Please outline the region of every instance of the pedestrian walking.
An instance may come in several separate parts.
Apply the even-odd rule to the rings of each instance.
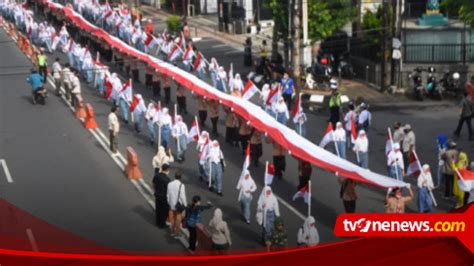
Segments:
[[[153,88],[153,75],[155,71],[152,67],[148,66],[146,66],[145,81],[145,85],[147,90],[149,90]]]
[[[225,122],[226,128],[225,142],[237,147],[238,145],[238,136],[239,120],[237,116],[234,112],[232,112],[230,108],[225,107],[224,110],[226,113],[226,118]]]
[[[169,148],[171,134],[172,124],[172,119],[170,115],[169,114],[169,109],[167,108],[163,108],[162,111],[159,122],[159,126],[161,129],[161,144],[165,149],[165,150]]]
[[[188,114],[186,100],[186,93],[184,88],[179,84],[177,84],[176,93],[176,99],[178,111],[180,113]]]
[[[256,190],[257,188],[255,182],[248,171],[246,171],[243,178],[240,178],[240,179],[237,186],[237,190],[239,190],[239,201],[241,205],[241,208],[242,214],[247,224],[250,224],[251,210],[251,204],[253,197],[252,193],[253,194]]]
[[[399,122],[395,122],[393,126],[394,131],[393,136],[393,141],[394,143],[398,143],[401,145],[403,140],[405,136],[404,129],[405,128],[401,127],[401,123]]]
[[[405,167],[403,155],[400,150],[400,145],[397,143],[395,143],[392,150],[388,153],[387,158],[387,166],[389,170],[389,176],[393,178],[398,180],[403,181],[403,177],[405,174]]]
[[[175,175],[175,180],[174,180],[168,184],[167,193],[167,200],[169,205],[172,212],[172,216],[173,218],[171,226],[171,235],[176,238],[179,238],[181,229],[181,225],[183,216],[183,212],[187,205],[185,186],[181,180],[183,175],[179,172],[176,172]]]
[[[61,72],[62,82],[62,83],[64,87],[66,100],[70,102],[71,102],[71,75],[73,75],[69,63],[66,63],[64,67]]]
[[[166,104],[164,105],[169,105],[169,104],[171,97],[171,85],[169,79],[170,78],[166,75],[161,75],[163,85],[163,89],[165,97],[164,103]]]
[[[198,155],[199,173],[199,177],[200,181],[208,181],[209,179],[209,164],[207,159],[210,147],[210,142],[209,135],[207,131],[202,131],[199,138],[197,146],[197,149],[199,153]]]
[[[155,115],[157,111],[154,103],[150,102],[147,107],[147,109],[145,115],[145,120],[147,125],[150,142],[153,147],[157,136],[156,138],[157,131],[157,127],[155,121]]]
[[[73,107],[76,107],[81,99],[81,84],[79,78],[79,71],[76,69],[74,69],[73,73],[70,77],[71,89],[71,103]]]
[[[189,245],[188,249],[192,251],[196,251],[197,236],[196,225],[201,223],[202,219],[202,213],[206,210],[211,208],[212,206],[210,202],[207,203],[207,205],[201,205],[201,196],[195,195],[192,199],[192,203],[186,208],[186,212],[185,223],[187,228],[189,232]]]
[[[294,81],[289,75],[288,72],[285,71],[281,80],[280,83],[282,87],[282,95],[286,104],[289,110],[290,108],[291,110],[293,98],[295,94],[295,90]]]
[[[342,103],[341,99],[341,95],[338,89],[338,85],[336,80],[332,79],[331,79],[330,83],[331,93],[329,104],[330,113],[329,122],[331,122],[334,129],[336,127],[336,123],[340,121],[341,111],[341,107]]]
[[[155,99],[161,97],[161,80],[160,76],[161,76],[159,72],[154,72],[152,76],[152,88],[153,96]]]
[[[365,130],[360,130],[354,144],[353,150],[356,154],[357,162],[359,166],[365,169],[369,169],[368,164],[369,166],[369,153],[368,151],[369,143]]]
[[[159,228],[163,228],[166,226],[166,222],[168,217],[169,210],[169,206],[167,198],[168,185],[171,181],[169,177],[169,167],[167,163],[162,166],[162,171],[158,172],[155,171],[155,174],[153,180],[155,203],[156,224]]]
[[[300,228],[298,231],[297,239],[297,243],[299,247],[310,247],[318,245],[320,240],[319,234],[317,228],[316,229],[315,218],[312,216],[310,216],[305,219],[304,223]]]
[[[212,133],[214,137],[218,137],[219,136],[217,127],[217,123],[219,118],[219,105],[218,101],[214,100],[210,100],[208,105],[209,109],[209,113],[212,126],[211,135]]]
[[[252,42],[250,37],[248,37],[245,42],[244,49],[244,66],[248,67],[253,65],[252,58]]]
[[[444,167],[444,161],[442,157],[443,154],[447,151],[448,145],[448,138],[447,136],[443,134],[439,134],[437,137],[438,164],[437,173],[437,183],[435,187],[438,188],[444,181],[443,171]]]
[[[306,186],[311,178],[312,170],[311,164],[308,162],[303,160],[299,160],[298,163],[299,183],[297,187],[297,191]]]
[[[361,107],[361,111],[359,115],[358,116],[358,121],[357,126],[358,130],[364,129],[366,132],[367,133],[371,125],[372,117],[371,113],[368,110],[368,106],[366,103],[362,102],[360,106]]]
[[[208,104],[206,99],[203,99],[205,98],[201,96],[197,96],[198,102],[198,110],[199,120],[201,128],[204,128],[207,117],[207,104]]]
[[[350,139],[352,132],[352,123],[356,121],[356,114],[354,110],[355,108],[354,104],[351,101],[348,106],[349,110],[345,115],[344,118],[344,122],[346,133],[346,139]],[[351,145],[349,141],[346,141],[348,149]]]
[[[251,134],[251,128],[243,118],[240,119],[240,124],[238,132],[238,136],[240,141],[242,153],[244,156],[248,145],[248,141],[250,140]]]
[[[270,144],[271,142],[273,146],[273,153],[272,151],[273,157],[273,162],[275,169],[275,176],[279,179],[283,179],[283,173],[286,169],[286,160],[285,156],[286,152],[285,150],[280,144],[273,140],[270,140]]]
[[[404,169],[407,169],[409,164],[410,160],[409,161],[411,155],[415,149],[416,141],[416,137],[412,129],[411,125],[408,124],[404,126],[404,136],[402,142],[402,147],[404,163],[405,167]]]
[[[449,199],[449,198],[453,197],[454,170],[453,166],[457,163],[459,154],[457,150],[456,151],[457,146],[455,142],[451,142],[448,144],[448,148],[446,152],[442,154],[442,158],[444,162],[443,175],[444,175],[445,185],[445,193],[444,195],[445,199]]]
[[[187,149],[188,137],[188,129],[187,125],[183,122],[182,118],[179,114],[178,116],[177,114],[175,124],[172,131],[173,138],[175,138],[177,143],[177,161],[182,163],[185,159],[185,154]]]
[[[276,104],[275,103],[275,108],[274,112],[276,113],[276,120],[280,123],[284,125],[286,125],[287,122],[289,118],[289,113],[288,108],[284,100],[284,98],[279,98]]]
[[[357,184],[357,182],[351,179],[347,178],[342,178],[342,177],[338,180],[341,185],[340,192],[340,198],[342,199],[344,208],[346,213],[355,213],[357,196],[355,188]]]
[[[418,209],[420,213],[428,213],[432,211],[433,202],[430,194],[434,187],[430,168],[428,164],[424,164],[422,168],[422,172],[421,172],[417,179],[418,193],[418,198],[417,203]]]
[[[412,201],[414,196],[410,184],[406,184],[409,192],[409,196],[403,196],[401,191],[400,188],[396,188],[392,190],[390,188],[388,194],[387,192],[385,208],[386,212],[387,213],[404,213],[406,204]]]
[[[224,93],[227,93],[226,82],[227,84],[227,74],[223,67],[221,66],[219,66],[217,73],[217,86],[216,88],[220,91]]]
[[[110,146],[110,150],[113,154],[117,154],[118,152],[117,148],[118,144],[118,135],[120,128],[120,126],[117,115],[116,116],[117,107],[113,106],[108,116],[109,139]]]
[[[276,218],[280,216],[279,204],[276,198],[273,194],[272,190],[270,186],[265,186],[260,194],[259,199],[257,205],[256,220],[258,224],[262,226],[262,241],[265,245],[268,238],[274,230],[274,222]]]
[[[457,162],[453,167],[454,171],[455,170],[454,174],[453,185],[453,193],[456,198],[456,208],[459,208],[463,206],[467,203],[465,199],[469,197],[469,193],[461,189],[459,185],[459,180],[460,178],[457,173],[460,170],[467,170],[469,167],[469,159],[466,153],[466,152],[462,151],[462,149],[459,153]]]
[[[214,212],[213,218],[209,221],[209,230],[211,237],[213,250],[219,255],[224,255],[232,244],[231,236],[230,231],[227,224],[223,219],[223,215],[221,209],[217,208]]]
[[[218,140],[212,141],[212,145],[209,149],[208,158],[210,169],[211,177],[210,177],[212,184],[210,191],[216,192],[219,196],[223,196],[222,191],[222,176],[224,169],[225,162],[224,161],[224,157],[222,152]]]
[[[59,58],[56,58],[55,61],[52,66],[52,72],[54,80],[55,86],[56,95],[59,96],[60,96],[61,84],[61,74],[62,69]]]
[[[152,165],[154,169],[155,173],[155,174],[160,172],[161,170],[162,172],[162,166],[166,164],[168,167],[174,162],[174,158],[172,154],[170,148],[167,153],[165,149],[163,146],[159,146],[157,154],[153,157],[152,161]]]
[[[48,71],[47,68],[47,58],[42,49],[37,57],[38,67],[38,71],[40,75],[42,75],[44,81],[46,82],[47,78]]]
[[[460,104],[461,108],[460,112],[460,116],[457,128],[454,132],[454,136],[459,137],[464,123],[466,123],[468,131],[469,136],[469,140],[474,140],[474,136],[472,132],[471,120],[473,116],[474,112],[474,106],[472,100],[470,100],[469,101],[467,92],[464,92],[463,97]]]
[[[281,217],[277,217],[274,221],[274,229],[268,238],[266,242],[267,252],[271,252],[280,251],[284,250],[288,248],[288,238],[284,228],[284,224],[282,219]]]
[[[345,159],[346,159],[346,131],[345,131],[341,122],[337,122],[336,124],[336,128],[333,133],[333,137],[338,150],[338,154],[340,158]]]
[[[256,168],[259,164],[259,160],[262,155],[263,155],[262,142],[261,132],[259,132],[256,128],[252,128],[251,132],[250,141],[250,156],[251,162]]]
[[[137,133],[141,132],[143,128],[143,122],[145,114],[147,110],[147,108],[145,105],[145,103],[141,94],[136,94],[133,100],[130,108],[129,111],[133,113],[134,117],[134,128]]]

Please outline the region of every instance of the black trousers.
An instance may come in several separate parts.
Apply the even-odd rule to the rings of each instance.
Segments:
[[[288,108],[288,110],[290,110],[291,112],[292,108],[291,110],[292,100],[292,95],[290,94],[283,94],[283,97],[286,104]]]
[[[344,208],[346,213],[355,213],[356,204],[356,200],[343,200],[343,202]]]
[[[250,144],[250,153],[251,159],[254,164],[257,164],[259,159],[262,155],[263,154],[262,149],[262,144]]]
[[[299,176],[299,183],[297,187],[297,190],[299,190],[305,186],[308,182],[310,179],[310,177],[306,176]]]
[[[212,132],[213,134],[218,135],[217,127],[218,117],[211,117],[212,128]]]
[[[196,249],[197,233],[197,232],[195,227],[188,226],[189,234],[189,249],[193,251],[197,250]]]
[[[241,145],[242,150],[245,155],[245,153],[247,148],[248,142],[249,138],[250,140],[250,135],[240,135],[239,133],[239,138]]]
[[[169,206],[166,197],[155,197],[155,202],[156,210],[155,215],[156,213],[156,224],[158,227],[163,228],[166,226],[166,222],[168,215],[169,210]]]
[[[201,126],[204,126],[205,122],[207,118],[207,110],[200,110],[198,111],[199,115],[199,119]]]
[[[168,105],[170,101],[170,96],[171,98],[170,93],[171,93],[170,91],[170,87],[168,86],[169,87],[165,87],[163,88],[165,96],[165,104]]]
[[[454,133],[455,135],[459,136],[461,132],[463,124],[466,123],[467,125],[468,130],[469,138],[472,138],[473,137],[472,133],[472,129],[471,120],[472,117],[461,117],[459,120],[458,125]]]
[[[282,172],[285,171],[286,167],[286,165],[285,156],[273,156],[273,161],[275,169],[275,177],[282,178],[283,176]]]
[[[226,127],[226,131],[225,140],[226,142],[232,144],[233,146],[236,142],[236,136],[237,128],[230,127]]]
[[[445,186],[445,197],[452,197],[453,195],[453,191],[454,175],[444,174]]]
[[[152,86],[152,75],[150,74],[145,74],[145,84],[147,89],[150,89]]]
[[[187,96],[177,96],[177,104],[178,112],[184,113],[187,114],[186,97]]]
[[[139,79],[139,70],[137,69],[133,69],[132,72],[132,78],[134,82],[138,83],[140,82]]]
[[[39,73],[43,78],[44,83],[46,84],[47,82],[47,66],[39,66]]]
[[[161,82],[159,81],[154,81],[152,82],[152,86],[153,96],[156,97],[161,97]]]

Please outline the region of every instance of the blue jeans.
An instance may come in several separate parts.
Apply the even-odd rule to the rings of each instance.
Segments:
[[[171,132],[169,125],[165,125],[161,127],[161,144],[167,151],[169,144],[170,140]]]
[[[222,92],[226,93],[226,90],[225,81],[221,80],[218,80],[217,83],[217,89]]]
[[[240,201],[241,205],[241,209],[244,217],[246,220],[246,221],[250,221],[251,213],[251,203],[253,198],[251,194],[250,197],[245,197],[247,196],[242,195]]]
[[[87,82],[90,83],[93,81],[93,73],[92,69],[89,68],[92,66],[85,66],[83,69],[84,76]]]
[[[184,135],[182,135],[178,137],[178,141],[179,148],[177,154],[177,159],[180,160],[184,160],[186,149],[187,151],[187,137]]]
[[[144,113],[142,112],[140,113],[134,112],[135,125],[135,129],[138,131],[142,131],[143,127],[143,125]]]
[[[151,119],[147,121],[148,131],[150,139],[150,140],[153,144],[156,140],[157,136],[156,131],[157,133],[157,127],[156,123],[154,123],[152,119]]]
[[[207,180],[208,176],[209,178],[209,173],[208,164],[206,163],[205,162],[203,166],[200,162],[199,164],[199,175]]]
[[[266,212],[266,216],[264,221],[262,235],[263,241],[266,241],[272,233],[274,230],[274,223],[276,216],[275,211],[273,210],[269,210]]]
[[[266,114],[267,112],[270,116],[275,117],[276,115],[274,111],[269,107],[265,110],[266,112]]]
[[[104,95],[105,91],[104,80],[98,76],[97,77],[97,88],[100,94],[103,95]]]
[[[219,163],[217,163],[217,164],[213,162],[211,165],[212,169],[212,186],[215,192],[220,193],[222,192],[222,165]]]
[[[346,142],[344,141],[336,141],[336,145],[339,153],[339,157],[345,159],[346,159]]]
[[[75,61],[74,56],[71,52],[67,52],[67,56],[69,65],[72,67],[74,67],[74,63]]]
[[[122,98],[120,98],[119,103],[120,108],[122,113],[122,118],[126,121],[128,122],[129,114],[129,104]]]
[[[196,73],[197,77],[202,80],[204,80],[204,71],[202,70],[198,70]]]
[[[303,137],[307,136],[306,135],[306,123],[301,123],[303,124],[298,123],[296,124],[295,125],[295,131],[300,135]]]
[[[402,170],[400,166],[391,166],[390,171],[390,177],[391,177],[400,181],[404,181],[403,180]]]
[[[437,182],[436,187],[439,187],[442,183],[443,185],[444,178],[443,171],[442,173],[443,169],[443,166],[438,164],[437,175]]]
[[[366,169],[368,169],[368,152],[358,152],[359,160],[358,165],[363,168]]]
[[[285,112],[280,112],[282,113],[277,113],[277,121],[282,124],[285,125],[286,125],[287,121],[287,118]]]
[[[420,213],[427,213],[432,211],[432,203],[433,205],[432,199],[429,193],[429,190],[425,187],[419,189],[418,197],[417,202],[418,209]]]
[[[217,88],[217,82],[218,84],[217,77],[217,73],[215,71],[211,71],[210,73],[213,86],[216,88]]]

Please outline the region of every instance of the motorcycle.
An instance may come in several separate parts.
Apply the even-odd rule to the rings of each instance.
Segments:
[[[43,87],[40,88],[33,92],[33,104],[40,103],[38,104],[45,105],[46,103],[46,98],[48,97],[47,90]]]
[[[411,78],[414,84],[413,90],[415,99],[420,100],[418,101],[423,101],[426,94],[426,90],[422,83],[422,79],[421,75],[423,70],[421,67],[417,67],[412,74],[409,75],[409,78]]]
[[[355,75],[352,65],[349,60],[348,57],[349,56],[341,55],[339,58],[339,62],[337,67],[339,76],[342,77],[350,79],[352,79]]]
[[[440,81],[445,92],[452,94],[455,98],[458,98],[461,94],[462,90],[460,86],[460,74],[457,72],[452,73],[450,70],[446,71],[443,77]]]
[[[435,99],[442,100],[443,88],[438,84],[436,76],[434,74],[437,70],[433,67],[429,67],[428,70],[428,76],[427,80],[426,89],[427,92],[430,97]]]
[[[307,68],[306,69],[306,75],[305,79],[307,87],[310,89],[323,88],[323,89],[328,87],[328,84],[332,76],[332,68],[328,65],[323,64],[316,62],[318,63],[314,63],[311,67]]]

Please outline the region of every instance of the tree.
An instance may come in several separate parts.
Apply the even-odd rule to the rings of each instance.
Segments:
[[[474,28],[474,1],[470,0],[446,0],[441,2],[442,8],[454,11],[458,13],[463,21],[467,24],[469,24],[471,28]]]
[[[288,7],[289,1],[269,0],[265,0],[263,3],[265,7],[271,10],[274,23],[273,31],[272,44],[272,57],[276,58],[275,57],[278,51],[278,42],[283,39],[285,39],[288,35],[288,18],[289,14],[288,11]],[[288,46],[286,41],[285,44],[285,54],[288,54]]]
[[[337,30],[341,28],[355,18],[355,9],[352,5],[352,0],[308,0],[308,34],[310,39],[314,42],[323,40],[333,34]]]

